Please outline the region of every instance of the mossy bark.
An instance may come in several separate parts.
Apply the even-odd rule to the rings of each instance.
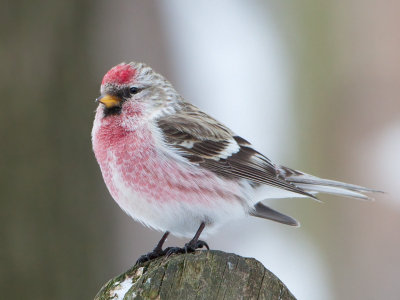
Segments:
[[[118,299],[206,299],[296,299],[281,281],[258,261],[252,258],[245,258],[234,254],[217,251],[199,251],[191,254],[173,255],[167,258],[163,257],[131,268],[126,272],[112,279],[101,288],[94,300]]]

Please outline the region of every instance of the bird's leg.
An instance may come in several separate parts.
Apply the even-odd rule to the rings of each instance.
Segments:
[[[203,221],[200,226],[192,240],[190,240],[188,244],[187,242],[184,247],[186,253],[189,252],[194,252],[196,249],[206,247],[208,251],[209,249],[209,247],[205,241],[199,240],[200,235],[202,231],[203,231],[205,227],[205,223]]]
[[[156,246],[153,250],[153,252],[163,252],[162,247],[167,238],[169,234],[169,231],[166,231]]]
[[[169,231],[166,231],[160,240],[157,244],[155,248],[150,252],[144,255],[140,256],[138,260],[137,259],[136,264],[138,264],[163,256],[167,253],[167,249],[163,250],[162,247],[169,234]]]
[[[192,240],[191,239],[188,243],[187,242],[183,248],[175,247],[170,247],[165,249],[167,257],[168,256],[172,254],[184,253],[188,253],[195,252],[195,250],[201,248],[206,247],[209,251],[209,247],[207,243],[199,239],[201,233],[204,229],[205,228],[205,224],[206,223],[202,222],[195,235]]]

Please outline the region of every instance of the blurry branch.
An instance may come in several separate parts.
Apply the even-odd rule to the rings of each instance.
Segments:
[[[132,268],[126,272],[112,279],[101,288],[94,300],[117,299],[245,299],[295,299],[288,289],[276,276],[266,269],[257,260],[219,251],[199,251],[194,254],[173,255],[168,258],[163,257]]]

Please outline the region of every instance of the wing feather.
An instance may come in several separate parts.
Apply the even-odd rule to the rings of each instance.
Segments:
[[[296,193],[314,198],[316,197],[282,178],[271,161],[266,157],[252,148],[250,143],[241,137],[237,136],[229,129],[191,104],[183,103],[181,109],[172,116],[165,117],[161,117],[157,122],[164,135],[165,141],[169,147],[176,149],[179,153],[191,162],[225,177],[233,179],[246,179],[258,184],[265,184],[281,188]]]

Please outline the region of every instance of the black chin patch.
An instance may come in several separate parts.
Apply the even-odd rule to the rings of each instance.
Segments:
[[[121,106],[114,106],[116,107],[112,107],[110,108],[104,107],[104,117],[105,117],[113,115],[119,115],[121,112]]]

